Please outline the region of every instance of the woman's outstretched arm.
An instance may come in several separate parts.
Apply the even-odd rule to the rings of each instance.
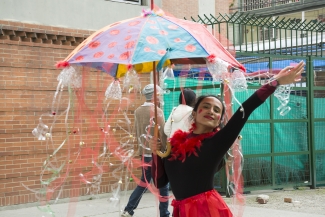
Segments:
[[[255,92],[242,104],[242,108],[239,108],[230,119],[229,121],[223,129],[213,137],[211,139],[211,143],[218,142],[213,140],[221,139],[223,142],[223,146],[221,152],[224,153],[228,150],[236,139],[243,127],[251,113],[265,101],[276,89],[276,87],[271,85],[271,83],[267,83],[261,87]],[[290,66],[283,69],[276,75],[270,79],[277,81],[279,85],[282,85],[294,83],[301,80],[301,72],[302,74],[305,65],[302,60],[297,66],[293,67]]]

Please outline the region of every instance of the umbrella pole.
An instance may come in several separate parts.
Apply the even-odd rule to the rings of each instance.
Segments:
[[[153,61],[153,68],[154,92],[154,117],[155,121],[154,132],[154,137],[158,139],[159,137],[160,139],[159,132],[158,118],[157,109],[157,90],[156,86],[159,78],[156,73],[156,63],[157,62]],[[168,142],[167,145],[166,143],[167,149],[165,153],[163,153],[159,150],[156,151],[157,155],[158,155],[161,157],[167,157],[169,154],[171,150],[171,146]],[[151,0],[151,10],[155,9],[154,8],[154,0]],[[157,76],[158,78],[157,80]]]
[[[155,122],[154,131],[154,137],[158,139],[159,137],[160,139],[159,132],[158,117],[157,106],[158,108],[157,102],[158,104],[157,97],[157,79],[156,68],[156,64],[154,60],[153,65],[153,71],[154,89],[154,118]],[[168,156],[171,150],[171,146],[168,141],[166,145],[167,146],[167,150],[164,153],[159,150],[156,151],[157,155],[158,155],[163,158]]]
[[[159,134],[158,131],[158,124],[157,120],[158,122],[157,113],[157,87],[156,89],[157,82],[156,67],[156,63],[157,62],[153,61],[153,72],[154,88],[154,110],[155,126],[154,131],[155,137],[156,135],[158,139],[159,138],[158,135]],[[153,10],[154,6],[154,0],[151,0],[151,10]]]
[[[156,69],[156,64],[154,60],[153,65],[153,78],[154,82],[153,80],[154,86],[154,112],[155,124],[158,125],[157,120],[158,120],[157,117],[157,105],[158,107],[157,102],[157,87],[156,89],[157,81]]]

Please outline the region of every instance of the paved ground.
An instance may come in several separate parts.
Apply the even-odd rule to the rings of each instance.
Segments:
[[[51,209],[55,212],[55,217],[119,217],[119,205],[113,206],[108,202],[109,194],[100,195],[101,198],[92,200],[86,200],[86,197],[80,198],[84,200],[77,202],[66,201],[65,203],[51,205]],[[325,217],[325,211],[323,215],[306,213],[299,211],[290,211],[264,208],[262,204],[260,207],[246,206],[243,217]],[[36,204],[31,204],[27,205],[23,205],[6,207],[0,207],[0,217],[54,217],[51,215],[40,211],[36,206]],[[135,213],[134,217],[158,217],[157,206],[154,196],[150,193],[145,193]],[[128,199],[128,195],[124,198]],[[172,211],[172,207],[168,208]],[[129,195],[131,192],[127,192]],[[32,207],[25,207],[30,206]]]

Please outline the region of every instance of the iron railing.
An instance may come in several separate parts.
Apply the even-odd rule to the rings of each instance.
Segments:
[[[309,186],[314,189],[317,185],[325,185],[325,135],[321,132],[325,127],[325,114],[323,106],[325,98],[325,60],[324,56],[325,36],[325,24],[316,20],[307,21],[296,18],[267,17],[254,14],[236,12],[231,15],[203,15],[196,18],[190,17],[194,21],[207,25],[217,39],[222,40],[223,36],[228,39],[224,45],[228,50],[235,50],[237,60],[246,66],[247,72],[263,69],[270,70],[278,67],[282,68],[289,64],[294,64],[302,60],[306,63],[304,75],[302,82],[294,86],[291,95],[291,105],[293,109],[287,116],[281,116],[277,110],[279,103],[276,98],[272,97],[260,108],[260,116],[250,118],[242,132],[248,138],[253,138],[248,143],[243,139],[243,145],[245,162],[244,171],[245,185],[246,189],[271,188],[280,188],[284,186]],[[247,91],[254,91],[262,82],[255,79]],[[258,125],[263,125],[265,135],[260,135],[256,129]],[[256,148],[252,142],[258,142]],[[223,180],[217,175],[217,180]],[[271,3],[280,3],[273,0]],[[289,0],[283,3],[292,3]],[[286,140],[282,138],[285,134]],[[220,185],[220,182],[215,185]]]

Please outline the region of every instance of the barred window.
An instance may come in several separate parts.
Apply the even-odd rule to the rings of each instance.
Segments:
[[[278,35],[278,30],[274,28],[262,28],[259,33],[260,33],[259,36],[259,40],[276,40],[276,39]]]
[[[259,9],[267,8],[271,7],[275,5],[275,6],[279,6],[281,5],[293,3],[299,2],[302,0],[243,0],[243,10],[246,11],[258,10]]]
[[[292,3],[298,2],[301,0],[276,0],[275,3],[276,1],[276,5],[280,5]]]
[[[122,2],[126,3],[135,4],[142,5],[142,0],[110,0],[108,1]]]
[[[271,7],[272,0],[244,0],[243,2],[244,6],[243,4],[244,11],[248,11],[260,9]]]

